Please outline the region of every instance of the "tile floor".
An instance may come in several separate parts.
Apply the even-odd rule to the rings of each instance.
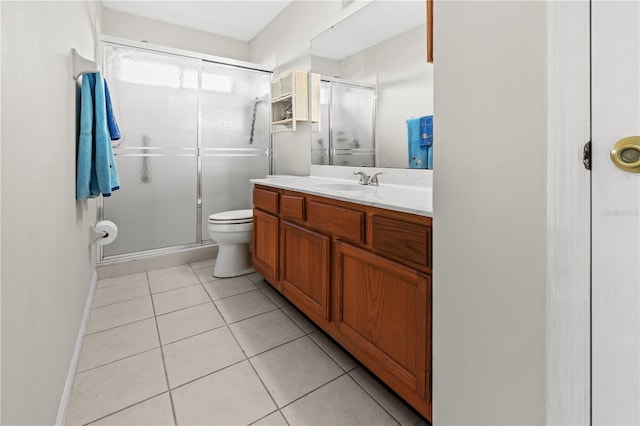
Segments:
[[[227,279],[212,278],[214,260],[210,260],[99,281],[80,358],[66,421],[68,425],[367,425],[427,425],[426,421],[390,392],[283,298],[257,274]]]

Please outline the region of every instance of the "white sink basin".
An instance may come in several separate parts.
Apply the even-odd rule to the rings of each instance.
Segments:
[[[352,184],[341,184],[337,183],[335,184],[320,184],[312,186],[320,190],[341,191],[349,191],[353,192],[357,191],[361,191],[369,189],[366,185]]]

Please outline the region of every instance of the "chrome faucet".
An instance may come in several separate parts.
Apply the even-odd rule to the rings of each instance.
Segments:
[[[368,185],[369,181],[369,177],[365,172],[358,170],[354,170],[353,173],[355,175],[360,175],[360,177],[358,183],[362,185]]]
[[[358,183],[362,185],[372,185],[376,186],[379,185],[378,176],[378,175],[382,174],[382,172],[374,173],[370,178],[365,172],[358,170],[354,170],[353,173],[354,175],[358,175],[360,176],[359,181]]]
[[[368,183],[366,184],[371,185],[379,186],[378,175],[384,174],[381,172],[377,172],[379,173],[374,173],[370,178],[369,176]]]

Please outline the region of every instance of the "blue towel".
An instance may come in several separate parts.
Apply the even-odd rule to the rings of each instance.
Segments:
[[[408,140],[408,160],[409,168],[420,168],[422,169],[427,168],[427,147],[422,146],[422,135],[420,129],[420,118],[411,118],[407,120]]]
[[[104,81],[105,96],[106,104],[106,110],[107,122],[109,129],[110,136],[111,140],[117,140],[121,139],[121,134],[114,115],[112,107],[110,94],[107,83],[106,78]]]
[[[78,147],[77,166],[76,197],[79,200],[96,197],[101,194],[106,197],[111,195],[112,191],[119,189],[120,185],[115,162],[107,120],[107,111],[104,80],[99,72],[94,74],[83,74],[82,84],[80,122],[80,135]]]

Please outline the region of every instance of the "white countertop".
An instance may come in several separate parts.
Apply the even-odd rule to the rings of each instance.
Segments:
[[[306,193],[368,206],[432,217],[433,213],[432,206],[432,189],[428,188],[380,183],[380,186],[364,185],[359,185],[356,178],[348,180],[313,176],[284,177],[270,177],[263,179],[251,179],[251,183],[277,188]]]

